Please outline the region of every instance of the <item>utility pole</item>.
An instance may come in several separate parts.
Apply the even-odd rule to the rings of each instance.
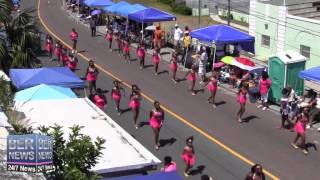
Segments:
[[[228,26],[230,26],[231,16],[230,9],[231,9],[230,5],[230,1],[232,0],[228,0],[228,17],[227,18],[228,22]]]
[[[201,0],[199,0],[198,3],[198,25],[200,29],[201,26]]]

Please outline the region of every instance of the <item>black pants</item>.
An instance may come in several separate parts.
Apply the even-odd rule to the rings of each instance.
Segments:
[[[77,42],[77,40],[73,40],[73,46],[72,46],[74,50],[76,50]]]
[[[96,36],[96,27],[91,27],[91,37],[92,37]]]

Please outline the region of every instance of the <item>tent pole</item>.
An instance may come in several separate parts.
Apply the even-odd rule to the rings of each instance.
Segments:
[[[213,65],[212,69],[212,73],[214,70],[214,66],[216,54],[216,50],[217,48],[216,44],[212,44],[212,48],[214,48],[213,55],[213,62],[212,67]]]
[[[143,43],[144,39],[144,24],[142,20],[142,36],[141,40]]]

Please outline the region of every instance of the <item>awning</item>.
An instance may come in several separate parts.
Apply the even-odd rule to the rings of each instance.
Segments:
[[[173,15],[160,10],[155,8],[147,8],[145,9],[128,15],[128,18],[131,20],[142,23],[148,23],[164,21],[174,21],[176,20],[176,16]]]
[[[104,7],[103,10],[109,13],[115,14],[117,10],[124,7],[128,5],[130,5],[130,4],[124,1],[121,1],[119,2],[107,7]]]
[[[83,4],[85,4],[90,7],[101,7],[110,6],[114,4],[111,0],[87,0],[83,2],[85,3]]]
[[[320,84],[320,65],[319,67],[315,67],[307,70],[301,71],[299,73],[299,77],[306,80],[316,82],[314,83]]]
[[[15,101],[21,101],[40,100],[59,99],[66,99],[77,98],[77,97],[73,91],[69,88],[62,87],[58,86],[41,84],[42,85],[40,85],[23,90],[20,91],[16,93],[15,97]]]
[[[135,4],[133,5],[129,4],[122,7],[123,8],[118,8],[116,9],[115,14],[120,15],[118,16],[128,17],[128,15],[142,10],[146,9],[146,7],[140,4]]]
[[[9,74],[13,84],[18,90],[20,90],[31,87],[36,86],[41,84],[54,85],[71,88],[84,88],[85,84],[83,80],[82,80],[76,75],[68,68],[64,67],[49,67],[51,68],[44,67],[46,68],[26,69],[10,69],[10,70]]]
[[[252,36],[246,33],[229,26],[223,25],[213,25],[204,28],[193,30],[191,33],[191,37],[199,40],[205,42],[213,43],[218,45],[231,44],[235,44],[240,45],[243,50],[254,53],[254,46],[255,38]]]

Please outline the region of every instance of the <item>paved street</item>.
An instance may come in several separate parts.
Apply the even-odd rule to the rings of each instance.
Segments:
[[[166,108],[165,124],[161,131],[160,138],[165,142],[172,142],[172,144],[168,143],[158,151],[154,150],[152,142],[152,133],[150,127],[144,126],[137,131],[133,127],[131,111],[126,113],[120,117],[116,115],[113,102],[109,99],[107,113],[140,142],[161,159],[166,155],[171,155],[179,166],[179,172],[183,172],[184,167],[180,158],[185,138],[191,135],[195,136],[195,145],[197,157],[197,166],[204,167],[204,172],[218,179],[243,179],[249,169],[250,165],[239,158],[239,154],[254,162],[262,164],[265,169],[282,179],[318,179],[320,163],[320,153],[310,146],[308,156],[304,155],[301,151],[291,148],[290,143],[295,133],[277,129],[280,122],[278,114],[268,111],[262,111],[257,109],[254,104],[249,104],[245,116],[248,122],[239,124],[234,117],[238,107],[233,93],[223,90],[219,91],[217,96],[218,108],[214,110],[206,103],[208,92],[200,93],[192,97],[188,91],[186,80],[174,85],[166,72],[154,77],[152,67],[141,71],[138,66],[138,61],[126,64],[122,58],[108,51],[106,43],[102,35],[91,39],[89,29],[69,18],[67,13],[62,10],[60,1],[54,1],[40,0],[40,15],[47,28],[60,38],[69,43],[69,33],[72,27],[76,28],[79,34],[78,49],[86,51],[82,54],[89,58],[93,58],[99,66],[124,81],[131,84],[137,84],[147,96],[162,103]],[[104,89],[112,89],[112,78],[101,70],[97,84]],[[152,104],[148,99],[144,99],[139,120],[143,122],[148,121],[148,114]],[[78,65],[80,70],[76,73],[82,77],[87,63],[83,58]],[[224,146],[230,147],[233,151],[229,152],[213,141],[212,137],[222,142]],[[307,141],[311,143],[318,139],[319,135],[311,132]],[[35,0],[24,1],[24,6],[37,7]],[[160,67],[160,71],[168,69],[168,65],[164,62]],[[146,63],[151,65],[151,58],[147,57]],[[188,179],[200,179],[198,174]],[[122,107],[127,107],[127,102],[123,101]],[[185,75],[179,72],[179,78]]]

